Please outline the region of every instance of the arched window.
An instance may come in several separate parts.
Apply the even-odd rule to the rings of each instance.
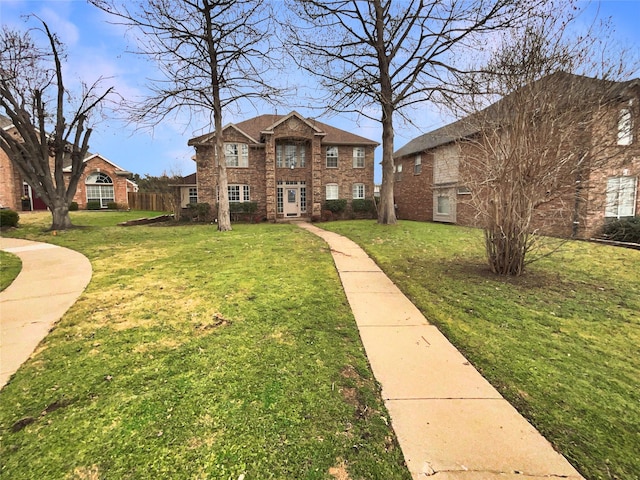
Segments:
[[[113,182],[111,178],[106,174],[102,172],[94,172],[87,177],[86,182],[87,202],[95,201],[99,201],[101,208],[107,208],[109,202],[115,202]]]

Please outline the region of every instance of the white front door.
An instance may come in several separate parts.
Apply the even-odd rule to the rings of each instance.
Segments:
[[[283,212],[285,217],[296,217],[300,215],[299,187],[286,186],[284,189]]]

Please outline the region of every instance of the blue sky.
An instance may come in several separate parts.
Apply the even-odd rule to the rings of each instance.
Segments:
[[[104,87],[113,86],[123,98],[136,98],[144,94],[146,80],[152,66],[127,53],[127,44],[123,27],[109,23],[110,17],[84,0],[0,0],[0,24],[23,30],[34,22],[26,23],[21,15],[34,13],[44,20],[60,37],[67,48],[68,62],[65,66],[65,81],[68,88],[77,87],[79,77],[89,84],[101,77],[105,78]],[[92,152],[101,154],[121,167],[138,174],[159,175],[163,173],[187,175],[195,171],[195,163],[190,159],[195,152],[187,144],[188,139],[210,130],[204,122],[187,125],[178,119],[165,121],[153,131],[142,131],[121,121],[109,119],[95,123],[90,144]],[[587,5],[591,13],[598,9],[600,18],[611,18],[615,31],[615,39],[635,48],[640,48],[640,0],[606,0],[590,2],[585,1],[581,5]],[[416,136],[448,123],[450,119],[440,113],[437,107],[425,103],[415,114],[421,128],[396,124],[395,150]],[[318,117],[321,121],[380,142],[381,129],[378,123],[355,115],[340,115],[328,118]],[[252,108],[241,112],[227,112],[224,123],[241,121],[261,113],[275,113],[274,106],[259,112]],[[319,116],[317,111],[298,106],[296,110],[304,116]],[[276,112],[285,115],[292,107],[282,106]],[[376,165],[376,181],[381,182],[381,170]],[[381,156],[381,146],[376,151],[378,162]]]

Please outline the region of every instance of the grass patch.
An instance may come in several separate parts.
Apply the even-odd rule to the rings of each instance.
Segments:
[[[116,227],[114,223],[143,215],[133,212],[71,212],[73,222],[83,227],[58,233],[46,232],[48,216],[29,215],[15,235],[78,249],[90,259],[95,273],[86,291],[0,394],[0,437],[1,477],[14,479],[103,478],[155,479],[160,478],[259,479],[332,479],[336,470],[348,472],[349,478],[410,479],[361,344],[356,326],[325,243],[293,225],[234,225],[234,231],[220,234],[210,225]]]
[[[640,251],[575,241],[567,243],[559,253],[530,265],[526,274],[518,278],[501,278],[490,274],[484,260],[482,235],[479,230],[432,223],[402,222],[391,228],[367,221],[323,223],[323,228],[344,234],[362,246],[432,322],[466,355],[491,383],[553,443],[587,479],[614,479],[637,480],[640,474],[640,358],[638,351],[640,340]]]
[[[0,250],[0,291],[2,291],[8,287],[18,275],[20,273],[22,264],[20,258],[13,254]]]

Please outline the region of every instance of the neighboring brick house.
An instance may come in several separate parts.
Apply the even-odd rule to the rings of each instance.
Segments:
[[[73,200],[78,203],[80,209],[86,208],[87,202],[92,200],[99,201],[102,208],[107,208],[107,203],[114,202],[124,208],[128,208],[128,192],[137,190],[137,185],[127,178],[132,174],[99,154],[89,154],[85,160],[86,166],[79,183]],[[0,148],[0,206],[10,208],[18,211],[47,210],[46,206],[31,187],[22,178],[4,151]],[[14,135],[18,135],[9,118],[0,115],[0,127],[8,131],[14,130]],[[70,166],[63,168],[65,179],[71,176]],[[53,171],[53,159],[51,159],[51,168]]]
[[[320,218],[325,200],[346,199],[350,205],[353,199],[372,199],[374,192],[374,150],[379,143],[311,119],[306,119],[296,112],[292,112],[287,115],[266,114],[224,127],[223,136],[228,178],[228,190],[230,202],[258,202],[257,216],[273,221],[283,218]],[[197,197],[199,202],[210,203],[213,207],[217,202],[217,170],[214,154],[215,132],[190,139],[189,145],[196,148],[197,176]]]
[[[178,189],[178,194],[180,201],[180,208],[186,208],[190,204],[194,204],[198,203],[197,177],[197,173],[192,173],[192,174],[182,177],[179,182],[172,186]]]
[[[576,185],[567,189],[567,195],[537,209],[533,225],[542,233],[564,237],[589,238],[597,235],[606,220],[634,216],[640,212],[640,196],[638,192],[638,179],[640,175],[640,79],[625,82],[609,82],[606,108],[586,135],[590,142],[587,148],[591,156],[591,165],[597,166],[587,170]],[[393,154],[396,167],[394,193],[398,219],[444,222],[472,226],[478,226],[478,217],[471,200],[473,194],[461,179],[466,159],[473,157],[478,131],[465,118],[413,139]],[[580,82],[599,82],[598,80],[579,77]],[[579,197],[576,201],[576,190],[580,187]],[[570,80],[575,77],[565,74]]]

